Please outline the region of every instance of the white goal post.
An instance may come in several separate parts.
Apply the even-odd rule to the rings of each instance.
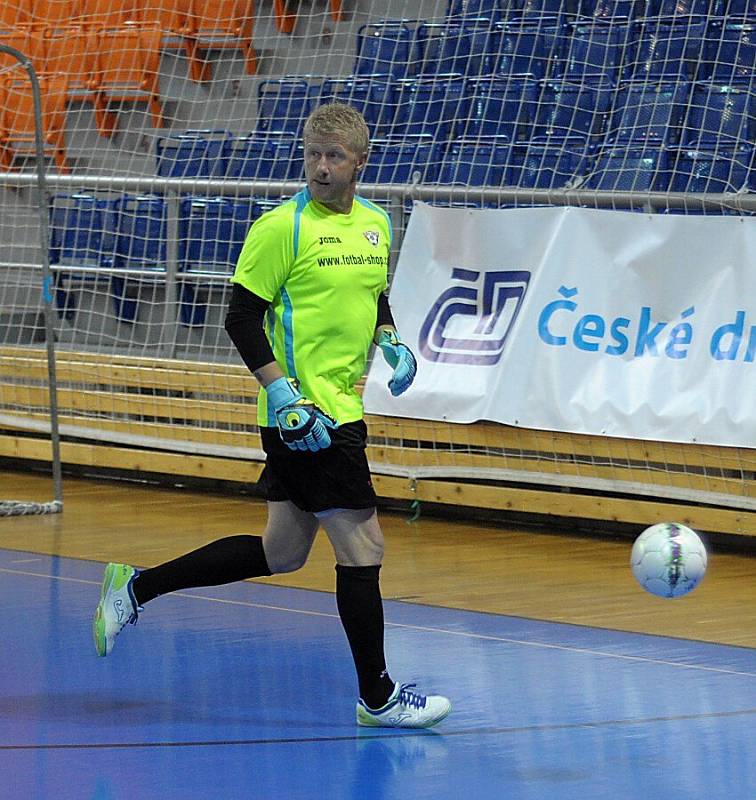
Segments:
[[[42,100],[39,82],[34,67],[26,55],[0,41],[0,52],[14,59],[27,75],[32,94],[34,118],[34,151],[36,158],[35,194],[38,223],[41,266],[37,288],[42,311],[47,373],[47,393],[49,408],[50,459],[52,467],[52,500],[44,501],[0,499],[0,516],[14,516],[55,513],[62,511],[62,469],[60,451],[60,436],[57,411],[57,393],[54,342],[53,282],[49,259],[49,235],[47,213],[47,193],[45,183],[45,167],[42,122]]]

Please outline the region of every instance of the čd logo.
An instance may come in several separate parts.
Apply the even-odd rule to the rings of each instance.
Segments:
[[[420,351],[427,360],[440,362],[476,365],[495,365],[500,360],[506,340],[519,314],[532,273],[520,270],[480,272],[461,268],[454,268],[450,279],[456,283],[443,292],[431,307],[422,325],[419,338]]]

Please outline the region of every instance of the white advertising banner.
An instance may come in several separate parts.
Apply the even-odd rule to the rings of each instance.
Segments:
[[[369,372],[363,396],[369,413],[466,423],[484,419],[529,428],[658,440],[756,448],[756,218],[662,215],[574,208],[475,210],[433,207],[419,202],[413,209],[389,297],[399,334],[418,356],[418,375],[411,389],[394,399],[386,387],[391,372],[378,352]]]

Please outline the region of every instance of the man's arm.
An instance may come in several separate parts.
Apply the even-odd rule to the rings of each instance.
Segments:
[[[233,284],[232,294],[225,320],[225,328],[245,364],[263,386],[284,375],[275,361],[271,346],[264,331],[264,323],[265,315],[270,305],[268,301],[238,284]]]
[[[383,292],[378,296],[377,309],[377,314],[376,327],[373,341],[377,343],[380,333],[385,330],[395,331],[396,327],[389,303],[388,296]]]
[[[374,341],[380,347],[386,361],[393,368],[393,373],[388,385],[392,395],[397,396],[406,391],[414,380],[417,368],[416,360],[410,349],[399,339],[387,296],[382,292],[378,299],[378,308]]]
[[[329,447],[331,439],[327,429],[337,428],[337,423],[300,393],[297,385],[286,377],[276,361],[271,347],[264,330],[264,318],[270,303],[266,300],[238,284],[234,284],[225,322],[225,328],[248,368],[268,394],[268,399],[274,411],[281,438],[290,449],[315,451]]]

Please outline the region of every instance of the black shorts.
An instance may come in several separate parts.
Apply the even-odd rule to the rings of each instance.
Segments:
[[[358,509],[376,507],[376,497],[372,484],[366,455],[367,427],[363,420],[342,425],[330,431],[331,445],[327,448],[316,452],[292,450],[283,443],[276,427],[260,427],[263,448],[266,454],[266,463],[258,483],[258,492],[268,501],[291,501],[302,510],[315,513],[332,509]]]

